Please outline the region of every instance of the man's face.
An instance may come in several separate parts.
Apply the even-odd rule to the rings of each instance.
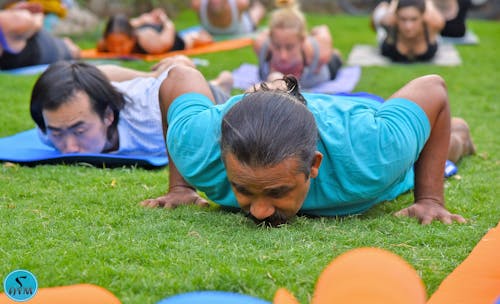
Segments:
[[[273,226],[277,226],[283,224],[296,215],[303,203],[309,190],[311,179],[302,172],[299,171],[299,161],[295,158],[289,158],[274,166],[253,168],[240,163],[233,154],[228,153],[225,158],[225,162],[227,175],[239,205],[245,213],[246,211],[257,222],[265,222]],[[319,161],[315,162],[311,171],[310,177],[316,177],[321,157],[319,156]]]
[[[43,110],[42,114],[46,125],[48,138],[59,151],[63,153],[99,153],[103,151],[107,143],[107,133],[108,127],[113,123],[113,113],[110,109],[106,113],[105,118],[101,119],[99,115],[92,109],[89,97],[86,93],[81,91],[76,93],[65,103],[55,110]]]

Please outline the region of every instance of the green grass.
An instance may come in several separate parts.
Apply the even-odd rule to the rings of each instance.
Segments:
[[[141,200],[162,195],[166,189],[168,169],[150,171],[134,168],[104,169],[85,166],[41,166],[32,168],[8,165],[0,166],[0,276],[2,280],[10,271],[21,268],[33,271],[41,287],[88,283],[100,285],[110,290],[125,303],[154,303],[170,295],[196,290],[220,290],[238,292],[271,300],[278,287],[286,287],[304,304],[310,300],[316,279],[330,260],[350,249],[366,246],[385,248],[401,256],[415,268],[424,280],[429,295],[433,293],[444,278],[465,259],[482,236],[500,220],[499,185],[499,71],[500,23],[473,20],[468,24],[481,39],[479,46],[458,46],[464,64],[457,67],[441,67],[426,65],[363,68],[362,77],[356,90],[387,96],[412,78],[429,73],[441,74],[447,80],[453,114],[465,118],[470,124],[479,155],[464,159],[459,166],[460,179],[451,179],[446,182],[447,207],[453,212],[461,214],[469,220],[466,224],[445,225],[440,223],[422,226],[412,219],[392,217],[392,213],[412,203],[411,193],[404,195],[394,201],[379,205],[362,216],[343,218],[300,218],[278,230],[257,227],[240,214],[224,212],[216,208],[204,209],[185,207],[176,210],[146,209],[138,205]],[[15,76],[0,74],[0,136],[5,136],[34,127],[29,115],[29,98],[36,76]],[[329,23],[335,39],[335,45],[347,56],[354,43],[374,43],[374,33],[368,28],[368,19],[343,16],[310,15],[311,24]],[[210,66],[200,68],[209,79],[223,69],[234,69],[244,62],[257,62],[250,48],[241,50],[198,56],[210,60]],[[192,13],[182,13],[177,21],[181,28],[196,22]],[[98,31],[77,40],[80,45],[90,47],[98,35]],[[143,69],[150,67],[148,63],[126,62],[127,66]]]

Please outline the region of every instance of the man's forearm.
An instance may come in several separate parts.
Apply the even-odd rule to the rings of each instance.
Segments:
[[[177,168],[170,155],[171,154],[168,154],[169,164],[169,181],[168,190],[169,192],[173,189],[177,187],[190,188],[194,190],[195,188],[188,183],[182,176],[179,172]]]

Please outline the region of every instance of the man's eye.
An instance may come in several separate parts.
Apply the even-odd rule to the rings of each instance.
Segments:
[[[86,130],[87,129],[78,129],[74,131],[74,134],[78,136],[85,134]]]
[[[268,192],[268,196],[272,198],[279,199],[277,198],[282,198],[284,196],[284,192],[279,190],[273,191],[275,190],[272,190]]]
[[[253,195],[247,190],[247,189],[233,184],[233,186],[236,191],[237,192],[242,195],[247,196]]]
[[[243,188],[238,189],[236,190],[241,194],[246,196],[250,196],[251,194],[249,191]]]

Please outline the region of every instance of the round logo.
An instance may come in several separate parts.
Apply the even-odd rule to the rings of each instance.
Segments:
[[[38,288],[38,283],[35,276],[30,272],[26,270],[15,270],[7,275],[4,281],[4,291],[7,296],[14,301],[21,302],[27,301],[35,296]]]

